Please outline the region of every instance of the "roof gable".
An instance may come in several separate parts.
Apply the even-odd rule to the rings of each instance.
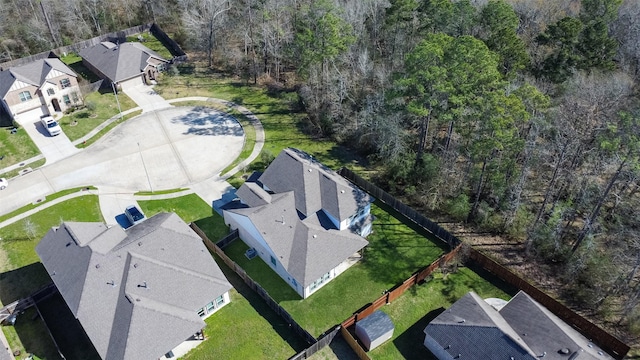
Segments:
[[[51,78],[66,75],[76,77],[78,76],[66,65],[56,58],[47,58],[34,61],[20,66],[12,67],[6,70],[0,72],[0,97],[4,98],[9,91],[18,90],[25,87],[30,86],[40,87],[45,84],[46,80]]]
[[[307,217],[322,209],[338,221],[345,220],[372,201],[369,195],[330,169],[318,162],[307,153],[293,148],[287,148],[278,155],[260,177],[259,181],[272,191],[278,193],[292,191],[296,194],[296,208]]]
[[[252,208],[235,209],[227,211],[248,217],[252,223],[289,274],[306,287],[338,265],[354,253],[366,246],[368,242],[363,238],[348,231],[327,230],[317,225],[312,221],[306,221],[314,217],[301,220],[295,208],[295,192],[289,192],[272,195],[272,202],[266,205]]]
[[[129,79],[141,74],[147,65],[150,57],[164,62],[168,62],[156,53],[140,43],[134,42],[127,42],[120,44],[115,44],[111,42],[102,42],[102,43],[80,50],[80,56],[105,75],[113,82],[117,82]]]
[[[177,215],[164,213],[152,217],[126,231],[116,227],[106,229],[101,223],[69,223],[51,231],[42,239],[36,250],[63,297],[82,325],[101,357],[105,359],[155,359],[173,348],[205,325],[197,314],[197,310],[232,288],[200,239]]]

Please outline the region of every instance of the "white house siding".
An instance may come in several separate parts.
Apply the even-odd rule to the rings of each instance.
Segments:
[[[291,281],[292,277],[286,270],[276,255],[272,251],[253,224],[246,216],[224,211],[224,218],[225,222],[232,230],[237,229],[239,230],[239,236],[242,241],[250,247],[255,248],[261,259],[267,264],[301,296],[304,298],[304,290],[299,282],[296,279],[297,287]],[[275,267],[271,261],[271,260],[272,256],[276,261]]]
[[[212,310],[206,310],[206,315],[202,318],[203,320],[207,318],[215,313],[225,306],[230,302],[230,297],[228,292],[226,292],[222,295],[223,299],[223,303],[219,305],[217,304],[216,303],[216,299],[212,300],[214,307]],[[207,303],[204,308],[206,309]]]

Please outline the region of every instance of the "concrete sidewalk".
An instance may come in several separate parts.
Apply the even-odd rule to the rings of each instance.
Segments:
[[[167,108],[172,106],[161,96],[153,90],[153,86],[141,85],[136,85],[138,86],[126,87],[122,91],[133,100],[143,111],[143,113]]]

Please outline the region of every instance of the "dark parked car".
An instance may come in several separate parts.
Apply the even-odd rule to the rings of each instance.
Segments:
[[[143,212],[133,205],[131,205],[126,208],[124,213],[132,225],[138,224],[139,223],[144,220],[145,216]]]

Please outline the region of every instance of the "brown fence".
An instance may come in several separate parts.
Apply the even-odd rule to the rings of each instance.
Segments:
[[[475,249],[470,249],[469,259],[507,283],[525,292],[560,318],[575,328],[603,349],[618,359],[622,359],[631,348],[605,331],[571,310],[518,276]],[[373,196],[390,206],[408,219],[417,224],[451,246],[461,243],[459,239],[381,189],[368,181],[360,177],[348,169],[341,168],[339,174],[352,182]],[[386,301],[391,302],[401,295],[404,290],[396,294],[396,290],[409,288],[416,282],[420,282],[436,268],[428,269],[437,264],[432,264],[412,280],[413,277],[408,279],[386,295]],[[343,322],[342,326],[349,326],[354,322],[367,316],[375,310],[370,310],[373,304],[380,304],[376,301],[362,312]],[[446,257],[460,248],[456,247],[457,249],[442,257]]]
[[[346,342],[347,342],[354,351],[360,360],[371,360],[371,359],[363,348],[348,329],[348,328],[343,325],[341,328],[341,333]]]
[[[618,359],[622,359],[630,349],[630,347],[559,302],[504,267],[477,250],[471,249],[469,255],[469,259],[507,283],[516,287],[526,293],[561,319],[576,329],[603,349]]]
[[[175,40],[171,39],[158,25],[154,23],[151,26],[149,30],[151,34],[159,40],[170,52],[175,59],[182,61],[186,61],[186,54]]]
[[[289,358],[289,360],[299,360],[306,359],[328,345],[329,345],[338,334],[340,332],[341,326],[336,326],[334,329],[322,336],[314,343],[310,347]]]
[[[363,309],[353,315],[342,323],[343,335],[351,347],[361,360],[365,360],[369,358],[366,352],[360,344],[351,334],[348,329],[352,327],[357,322],[367,317],[385,305],[392,302],[400,296],[411,287],[420,283],[430,275],[437,269],[444,266],[453,260],[461,250],[462,245],[459,245],[449,253],[443,255],[428,266],[418,271],[406,280],[399,284]]]
[[[239,238],[239,232],[237,228],[230,233],[221,239],[217,242],[216,241],[216,246],[217,246],[221,249],[223,249],[234,241]]]
[[[153,24],[143,24],[126,29],[102,35],[83,41],[78,42],[74,44],[60,47],[56,49],[43,52],[29,56],[2,63],[0,65],[0,71],[10,67],[23,65],[34,61],[51,57],[51,52],[58,55],[70,52],[78,52],[82,49],[98,44],[104,41],[114,41],[125,42],[127,36],[140,33],[150,29]]]
[[[244,270],[225,254],[223,250],[211,241],[206,235],[195,223],[191,223],[190,226],[202,239],[206,247],[217,255],[235,272],[241,277],[246,284],[264,300],[266,304],[289,324],[291,329],[310,345],[312,345],[317,342],[315,338],[295,321],[287,311],[283,308],[274,300],[270,296],[261,286],[248,276]]]
[[[421,214],[383,190],[362,178],[347,168],[341,168],[338,173],[371,195],[394,209],[407,218],[435,236],[438,239],[448,244],[450,249],[457,247],[461,242],[458,238],[444,229],[434,222],[428,219]]]

